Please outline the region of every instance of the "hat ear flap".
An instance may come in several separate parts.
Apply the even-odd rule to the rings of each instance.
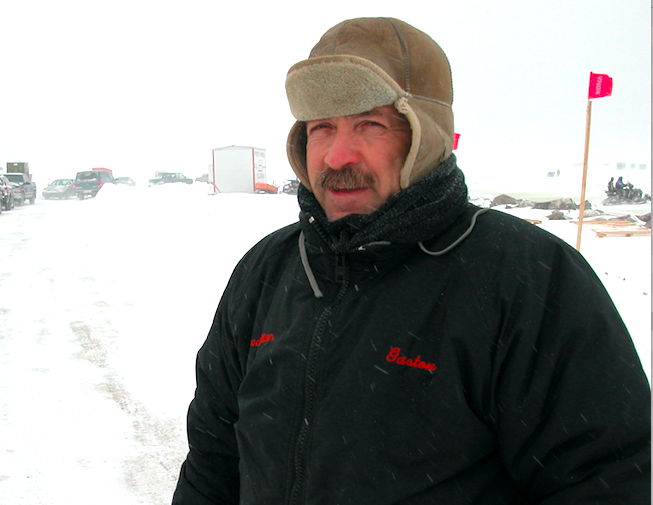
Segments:
[[[412,115],[405,114],[409,120],[413,133],[413,143],[404,167],[401,173],[401,187],[404,188],[416,183],[451,155],[453,146],[453,136],[449,133],[453,131],[453,115],[451,109],[436,103],[415,97],[407,100],[408,104],[412,111]]]
[[[301,121],[297,121],[290,130],[287,140],[286,149],[288,159],[293,170],[301,182],[312,193],[312,189],[308,175],[306,156],[306,144],[307,140],[306,127],[306,123]]]

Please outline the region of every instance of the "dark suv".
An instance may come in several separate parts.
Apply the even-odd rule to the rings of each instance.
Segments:
[[[9,210],[13,208],[15,204],[14,199],[15,185],[13,185],[5,175],[0,175],[0,212],[2,212],[2,209]]]
[[[102,170],[91,170],[87,171],[78,172],[73,186],[76,196],[82,201],[86,196],[95,197],[104,184],[115,184],[113,176],[111,172]]]

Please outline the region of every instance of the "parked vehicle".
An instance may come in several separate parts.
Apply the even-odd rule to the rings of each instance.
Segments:
[[[73,185],[77,198],[82,200],[86,197],[95,197],[102,187],[106,184],[115,184],[115,180],[110,169],[102,168],[95,168],[91,170],[79,172],[76,175],[75,181]]]
[[[180,173],[160,172],[156,178],[149,180],[149,186],[158,185],[172,183],[179,183],[192,184],[194,179],[187,178],[184,174]]]
[[[43,189],[42,196],[46,199],[67,199],[75,196],[75,189],[73,188],[74,180],[72,179],[56,179]]]
[[[10,173],[4,174],[7,179],[17,185],[18,193],[15,194],[15,199],[17,204],[22,204],[27,201],[34,205],[37,195],[37,188],[35,183],[31,180],[31,176],[28,174],[20,172]]]
[[[5,175],[0,175],[0,213],[2,209],[9,210],[13,209],[15,205],[14,194],[15,189],[15,185],[9,181]]]
[[[119,177],[114,179],[114,183],[117,184],[122,184],[131,186],[135,186],[136,184],[134,180],[130,177]]]
[[[290,179],[285,181],[284,182],[281,192],[289,194],[297,194],[300,182],[298,179]]]

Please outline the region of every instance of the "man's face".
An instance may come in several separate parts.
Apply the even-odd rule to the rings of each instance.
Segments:
[[[400,191],[399,173],[410,148],[411,132],[408,122],[392,105],[375,108],[370,112],[349,116],[342,116],[307,122],[307,165],[309,179],[315,195],[331,222],[350,214],[369,214],[378,208],[390,197]]]

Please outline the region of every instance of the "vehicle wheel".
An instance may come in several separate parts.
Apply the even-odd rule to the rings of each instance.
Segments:
[[[77,197],[80,200],[84,200],[84,195],[82,194],[78,194]]]
[[[31,197],[29,201],[31,202],[29,203],[33,205],[34,203],[35,205],[36,196],[32,196],[34,197]]]

